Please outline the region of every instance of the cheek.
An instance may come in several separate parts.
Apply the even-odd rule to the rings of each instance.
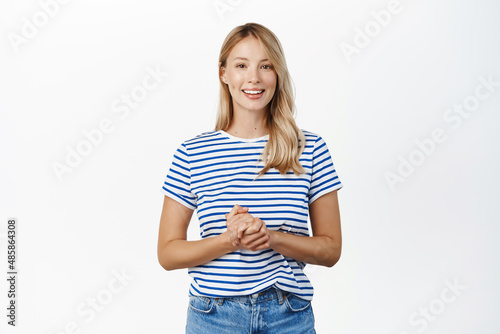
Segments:
[[[241,81],[238,75],[232,74],[227,76],[229,89],[232,91],[233,90],[239,90],[239,87],[241,83]]]
[[[231,96],[235,96],[239,91],[239,88],[234,85],[235,84],[230,84],[229,87],[229,89]]]
[[[274,89],[276,88],[277,78],[274,74],[273,76],[269,76],[266,81],[267,82],[267,86],[272,87]]]
[[[270,86],[273,91],[277,90],[276,89],[277,82],[276,78],[270,78],[268,82],[267,81],[267,85],[269,88]]]
[[[227,77],[230,82],[236,83],[240,81],[241,79],[241,75],[236,71],[228,71],[227,73]]]

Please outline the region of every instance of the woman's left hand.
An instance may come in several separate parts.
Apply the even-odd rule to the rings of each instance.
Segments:
[[[248,207],[242,207],[236,204],[229,213],[225,215],[227,221],[226,223],[231,243],[235,246],[242,245],[244,249],[257,250],[267,248],[269,247],[270,235],[265,224],[261,219],[254,217],[248,213]]]
[[[226,223],[228,235],[231,242],[233,246],[239,245],[240,240],[244,231],[252,225],[254,219],[252,215],[248,214],[248,207],[242,207],[236,204],[229,213],[225,215],[226,219]]]

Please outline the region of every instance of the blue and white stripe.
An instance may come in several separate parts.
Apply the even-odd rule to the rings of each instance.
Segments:
[[[206,132],[183,142],[174,154],[172,164],[163,184],[162,193],[193,210],[197,209],[201,238],[213,237],[226,231],[226,220],[224,216],[236,204],[249,208],[249,213],[263,220],[269,229],[309,237],[308,220],[308,207],[316,199],[329,192],[342,188],[326,143],[319,135],[303,130],[306,140],[306,147],[299,160],[307,174],[297,175],[290,171],[284,176],[273,167],[265,174],[254,180],[258,173],[264,166],[262,161],[257,161],[270,135],[254,139],[239,139],[221,130]],[[201,265],[189,268],[188,272],[193,278],[189,292],[193,295],[221,297],[253,294],[274,285],[308,300],[312,300],[313,288],[303,270],[305,263],[283,256],[270,248],[259,251],[238,250]]]

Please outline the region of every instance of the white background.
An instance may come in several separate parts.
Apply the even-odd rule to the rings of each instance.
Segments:
[[[299,127],[320,134],[327,143],[343,187],[339,192],[343,238],[342,259],[332,268],[309,266],[307,272],[315,288],[314,308],[318,333],[380,333],[389,334],[440,333],[498,333],[499,284],[499,167],[500,45],[498,40],[500,3],[486,0],[402,0],[386,26],[381,26],[372,14],[388,8],[390,1],[171,1],[73,1],[60,5],[50,18],[43,12],[45,0],[0,3],[0,254],[6,276],[6,229],[8,217],[18,218],[18,301],[16,329],[6,324],[7,280],[0,279],[0,333],[184,333],[189,277],[186,270],[167,272],[158,263],[156,253],[158,227],[163,197],[160,190],[175,150],[182,141],[214,127],[218,93],[217,58],[224,38],[234,26],[255,21],[273,30],[283,44],[296,90]],[[69,171],[58,178],[52,166],[65,163],[69,151],[87,140],[82,132],[94,130],[107,118],[114,127]],[[169,74],[127,115],[115,112],[123,95],[138,92],[149,67]],[[460,124],[442,118],[454,104],[472,103],[481,77],[498,83]],[[417,161],[413,171],[391,187],[385,175],[397,172],[402,159]],[[424,154],[414,141],[428,141],[439,127],[446,139]],[[348,57],[341,51],[342,42],[354,46],[358,37],[358,52]],[[372,29],[367,46],[360,45],[360,30]],[[197,238],[197,217],[193,215],[189,236]],[[115,280],[115,271],[127,273],[124,283]],[[99,311],[92,311],[89,300],[97,298]]]

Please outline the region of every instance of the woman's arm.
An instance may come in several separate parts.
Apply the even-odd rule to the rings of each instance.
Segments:
[[[265,223],[260,226],[258,222],[254,222],[260,229],[259,239],[258,242],[253,234],[249,235],[244,234],[241,238],[241,245],[252,250],[258,250],[266,248],[271,248],[282,255],[290,257],[298,261],[331,267],[340,259],[342,242],[341,233],[340,218],[337,191],[333,191],[322,196],[317,199],[310,205],[309,210],[313,237],[302,236],[276,231],[267,230]],[[262,236],[268,234],[268,239]]]
[[[165,196],[160,222],[158,244],[157,250],[159,262],[164,269],[171,270],[191,267],[205,263],[237,249],[231,244],[227,231],[217,236],[194,241],[187,241],[187,229],[192,216],[193,210],[190,209],[170,198]]]
[[[342,242],[340,219],[337,191],[333,191],[318,198],[310,205],[309,210],[313,237],[301,236],[275,231],[270,231],[270,247],[282,255],[290,257],[298,261],[330,267],[336,264],[340,258]]]

